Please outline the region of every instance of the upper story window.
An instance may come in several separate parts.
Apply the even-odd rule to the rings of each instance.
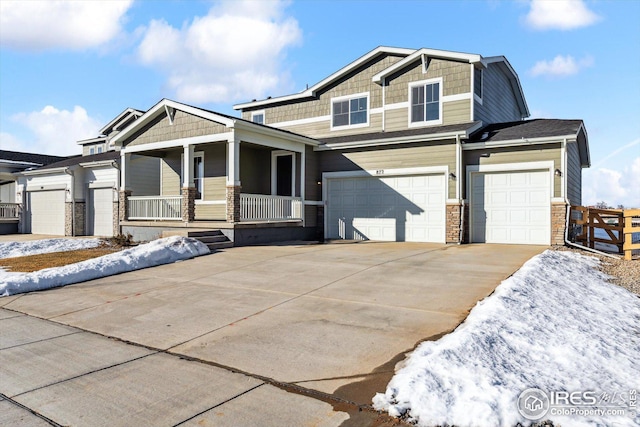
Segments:
[[[103,152],[103,148],[102,146],[98,146],[97,149],[97,153],[101,153]]]
[[[364,126],[368,126],[369,116],[368,118],[369,104],[368,94],[358,94],[353,96],[336,98],[332,99],[332,128],[355,126],[359,127]]]
[[[442,123],[442,79],[435,79],[416,83],[410,85],[410,125],[438,124]]]
[[[90,156],[91,155],[95,154],[95,149],[94,147],[90,147],[89,152]]]
[[[251,121],[255,123],[262,124],[264,124],[264,119],[265,115],[264,111],[261,111],[257,112],[252,112],[251,117]]]
[[[480,99],[482,99],[483,93],[483,73],[481,69],[475,68],[474,69],[474,95]]]

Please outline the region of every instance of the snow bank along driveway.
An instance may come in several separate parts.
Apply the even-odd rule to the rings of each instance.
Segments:
[[[191,258],[209,253],[207,246],[197,240],[178,236],[160,239],[125,250],[100,257],[61,267],[45,269],[31,273],[22,273],[0,272],[0,296],[7,296],[19,293],[29,292],[67,285],[121,273],[174,262]],[[48,239],[34,242],[0,244],[0,257],[9,257],[29,255],[38,253],[64,251],[99,246],[99,239]],[[7,256],[1,256],[6,253],[12,254]]]
[[[640,298],[620,287],[607,283],[607,276],[595,269],[598,259],[573,253],[548,250],[527,262],[518,272],[498,286],[495,293],[478,303],[463,324],[452,333],[435,342],[423,342],[411,355],[390,382],[385,393],[374,396],[374,406],[394,416],[401,416],[420,426],[448,425],[465,426],[513,426],[519,423],[530,425],[534,419],[554,421],[556,426],[640,426],[640,404],[637,400],[640,389]],[[526,393],[519,399],[520,393],[530,388],[541,389],[520,413],[518,403],[524,406]],[[575,392],[572,404],[562,397]],[[632,411],[634,402],[638,414]]]

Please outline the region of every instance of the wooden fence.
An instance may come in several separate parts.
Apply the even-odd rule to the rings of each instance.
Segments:
[[[626,260],[637,258],[640,254],[640,209],[598,209],[572,205],[570,217],[570,238],[577,243],[584,246],[608,252],[623,254]]]

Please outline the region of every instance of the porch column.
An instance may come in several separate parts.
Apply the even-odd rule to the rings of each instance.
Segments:
[[[129,183],[127,181],[127,169],[129,168],[130,160],[131,155],[121,151],[120,154],[120,190],[126,190],[130,189]]]
[[[227,166],[226,200],[226,218],[227,222],[240,222],[240,196],[241,192],[240,169],[240,140],[235,138],[232,140],[228,141]]]
[[[181,195],[182,195],[182,220],[185,222],[191,222],[195,220],[195,201],[196,191],[194,179],[193,161],[194,151],[194,145],[185,145],[183,155],[183,179]]]

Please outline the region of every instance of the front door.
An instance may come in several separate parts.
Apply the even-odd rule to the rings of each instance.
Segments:
[[[278,155],[276,158],[276,195],[283,196],[293,196],[293,159],[293,155]]]

